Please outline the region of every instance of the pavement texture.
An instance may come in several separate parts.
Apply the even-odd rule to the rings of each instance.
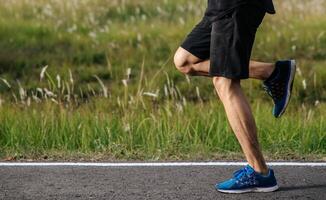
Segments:
[[[235,166],[229,167],[218,166],[219,167],[108,167],[0,167],[0,199],[9,200],[17,199],[21,200],[26,199],[56,199],[60,200],[83,199],[129,200],[142,200],[146,199],[161,200],[185,200],[236,199],[276,199],[299,200],[303,199],[322,200],[326,200],[326,167],[273,167],[277,177],[280,187],[279,191],[272,193],[254,193],[238,195],[223,194],[218,192],[214,189],[214,185],[217,181],[221,181],[229,178],[234,171],[240,168]]]

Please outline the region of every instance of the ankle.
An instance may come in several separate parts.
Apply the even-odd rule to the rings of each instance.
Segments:
[[[270,69],[266,74],[266,79],[264,80],[271,80],[278,76],[279,72],[279,70],[276,63],[275,64],[271,64],[272,66],[271,65]]]
[[[264,176],[267,176],[269,173],[269,169],[266,169],[260,172],[257,172],[260,174]]]
[[[268,175],[269,171],[269,169],[266,164],[265,161],[261,161],[257,160],[258,161],[249,162],[249,164],[255,171],[256,172],[263,175]]]
[[[267,166],[261,167],[257,166],[253,166],[253,168],[255,171],[256,172],[262,175],[268,175],[269,174],[269,170]]]

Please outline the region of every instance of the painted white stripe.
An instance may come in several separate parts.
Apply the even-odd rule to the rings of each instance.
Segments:
[[[146,163],[148,162],[140,163],[100,163],[66,162],[53,162],[49,163],[31,162],[0,162],[0,167],[176,167],[199,166],[243,166],[247,164],[246,162],[164,162]],[[266,164],[270,166],[294,166],[315,167],[326,167],[326,162],[271,162]]]

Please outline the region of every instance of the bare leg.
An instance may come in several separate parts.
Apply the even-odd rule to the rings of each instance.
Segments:
[[[249,68],[249,77],[252,78],[261,80],[265,80],[269,78],[273,72],[275,68],[275,64],[273,63],[266,63],[254,61],[250,61]]]
[[[202,60],[193,55],[184,49],[180,47],[177,51],[175,55],[174,60],[175,64],[179,71],[183,72],[182,73],[194,76],[209,76],[210,61],[208,60]],[[250,61],[249,72],[249,77],[254,79],[265,80],[271,75],[275,68],[275,64],[271,63],[266,63],[254,61]]]
[[[262,153],[260,147],[257,137],[257,130],[254,118],[248,102],[241,88],[240,80],[234,80],[221,77],[214,77],[213,82],[216,90],[224,106],[230,125],[236,136],[241,146],[247,160],[250,165],[258,172],[263,174],[267,174],[268,170]]]
[[[214,77],[213,82],[216,90],[223,104],[230,124],[241,146],[247,160],[250,165],[258,172],[265,174],[268,172],[268,169],[261,151],[257,136],[257,128],[248,102],[241,88],[240,81],[238,80],[234,80],[221,77]],[[182,48],[179,48],[174,59],[175,64],[179,71],[186,74],[193,75],[208,76],[210,64],[210,60],[202,60],[198,58]],[[272,73],[275,68],[275,64],[252,61],[250,62],[249,77],[261,80],[266,80]]]
[[[181,72],[188,75],[195,76],[209,76],[208,72],[209,72],[210,65],[210,61],[208,60],[202,60],[199,58],[193,55],[184,49],[180,47],[179,48],[175,54],[174,58],[174,62],[177,69]]]

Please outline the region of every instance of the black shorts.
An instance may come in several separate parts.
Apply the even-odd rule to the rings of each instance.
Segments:
[[[259,7],[245,4],[247,5],[242,5],[233,9],[217,20],[211,22],[205,15],[200,23],[195,26],[195,27],[182,44],[181,47],[188,51],[195,56],[203,60],[208,60],[209,58],[211,64],[209,74],[211,76],[220,76],[232,79],[247,79],[249,76],[249,65],[251,53],[257,29],[260,25],[265,15],[265,11]]]

